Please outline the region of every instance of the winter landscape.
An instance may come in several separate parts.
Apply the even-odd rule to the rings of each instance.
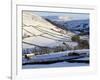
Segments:
[[[27,11],[23,11],[22,14],[22,68],[25,69],[44,68],[64,67],[76,67],[89,66],[89,61],[90,63],[89,56],[90,56],[89,49],[89,33],[90,35],[89,28],[90,28],[89,23],[89,14],[87,13],[78,13],[60,12],[41,12]]]

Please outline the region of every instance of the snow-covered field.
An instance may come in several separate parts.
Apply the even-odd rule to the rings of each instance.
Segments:
[[[30,12],[23,12],[23,27],[22,27],[23,29],[23,48],[34,48],[34,45],[31,45],[24,43],[25,42],[40,45],[38,46],[43,46],[50,47],[57,46],[62,44],[62,42],[64,42],[68,41],[67,44],[68,42],[71,43],[70,40],[71,42],[71,36],[75,35],[75,34],[69,31],[64,30],[60,28],[59,28],[56,26],[47,21],[40,16],[33,14]],[[76,46],[76,43],[75,44]]]
[[[80,56],[82,57],[76,56],[65,56],[71,53],[69,52],[73,52],[73,51],[63,51],[65,52],[60,52],[56,53],[46,54],[34,56],[29,60],[27,60],[23,58],[23,64],[26,64],[24,65],[23,65],[23,69],[28,68],[42,68],[57,67],[70,67],[79,66],[77,67],[82,66],[87,66],[90,64],[88,63],[83,63],[77,62],[78,61],[85,61],[89,61],[89,57],[86,55]],[[84,49],[82,50],[77,50],[75,51],[74,52],[78,52],[79,54],[83,54],[84,53],[89,54],[89,50],[88,49]],[[48,63],[49,61],[53,62],[51,61],[56,61],[56,62],[48,64],[43,63],[44,64],[40,64],[43,62],[47,62]],[[69,62],[65,59],[69,59],[73,60],[72,62]],[[76,60],[77,60],[76,62],[75,63],[74,60]],[[35,64],[33,63],[36,62]],[[41,63],[38,63],[39,62]],[[33,64],[30,64],[31,63]]]
[[[38,62],[45,61],[52,60],[61,59],[59,60],[63,59],[67,59],[65,58],[69,59],[74,57],[73,56],[69,56],[67,55],[71,53],[75,52],[73,53],[83,54],[83,57],[84,56],[88,56],[89,54],[89,50],[88,49],[84,49],[82,50],[72,50],[59,52],[47,54],[38,55],[34,56],[29,60],[28,60],[24,58],[23,59],[23,63],[30,62]],[[84,55],[85,52],[87,54]],[[75,57],[76,57],[76,56],[75,55]]]

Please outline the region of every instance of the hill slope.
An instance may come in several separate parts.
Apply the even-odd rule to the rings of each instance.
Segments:
[[[23,12],[23,26],[22,24],[23,32],[23,49],[26,48],[34,48],[35,46],[42,47],[51,47],[59,45],[63,45],[62,43],[66,41],[71,41],[71,36],[75,35],[75,34],[69,31],[64,30],[52,24],[51,23],[40,16],[36,15],[31,12]]]

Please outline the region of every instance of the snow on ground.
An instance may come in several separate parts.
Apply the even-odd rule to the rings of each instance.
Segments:
[[[33,60],[35,58],[52,58],[64,56],[69,54],[70,53],[75,52],[80,54],[83,53],[89,54],[89,49],[83,49],[81,50],[71,50],[58,52],[47,54],[45,54],[33,56]]]
[[[56,45],[61,43],[62,42],[57,43],[53,40],[42,37],[39,36],[35,37],[25,38],[24,41],[29,43],[36,44],[36,45],[49,47],[58,46]],[[23,48],[30,48],[26,45],[24,45]],[[51,44],[53,45],[50,45]]]
[[[81,50],[73,50],[75,51],[72,50],[60,52],[53,53],[40,55],[33,56],[32,58],[28,60],[24,58],[22,60],[23,63],[27,63],[38,62],[50,61],[63,60],[77,58],[86,57],[87,55],[88,53],[89,55],[89,50],[88,49],[85,49]],[[78,53],[83,55],[80,56],[66,56],[71,53],[73,52],[78,52]],[[84,54],[85,53],[87,54]]]
[[[67,61],[63,61],[63,62],[56,62],[56,63],[52,63],[52,64],[27,64],[27,65],[22,65],[22,67],[23,69],[34,69],[34,68],[55,68],[55,67],[58,68],[58,67],[82,67],[83,66],[84,67],[84,66],[89,66],[89,64],[88,63],[77,63],[77,62],[74,62],[75,63],[67,62]],[[44,55],[38,55],[39,58],[38,59],[40,59],[41,57],[42,56],[43,60],[44,58],[52,57],[52,56],[55,57],[56,54],[56,58],[57,56],[61,56],[61,55],[58,55],[58,53],[55,53],[55,54],[49,54],[49,56],[47,54],[44,54]],[[73,60],[89,60],[89,57],[83,57],[83,58],[79,58],[79,59],[73,59]],[[76,50],[76,52],[80,52],[80,50]],[[88,50],[85,51],[88,53]],[[67,53],[72,51],[69,51]],[[34,58],[37,58],[37,57],[34,57]],[[82,52],[84,52],[84,50]],[[59,54],[60,54],[60,51]],[[65,51],[66,52],[66,51]],[[64,52],[63,52],[64,53]],[[64,54],[63,54],[64,55]]]
[[[69,31],[67,31],[57,27],[57,26],[54,25],[42,18],[42,17],[32,13],[33,12],[23,12],[23,26],[22,24],[23,28],[22,26],[23,30],[23,37],[30,36],[32,37],[24,38],[23,40],[24,42],[36,44],[42,46],[48,46],[46,47],[50,46],[48,47],[56,46],[60,44],[64,41],[67,40],[67,41],[71,41],[71,36],[75,35],[75,34]],[[23,44],[23,48],[30,48],[30,46],[24,43]],[[63,40],[61,41],[59,43],[59,40]],[[63,33],[66,32],[66,34]]]
[[[83,35],[85,36],[80,36],[80,39],[89,41],[89,35]]]

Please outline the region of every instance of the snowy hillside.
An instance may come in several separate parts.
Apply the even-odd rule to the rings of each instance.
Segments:
[[[76,20],[72,21],[69,21],[64,23],[65,27],[66,25],[70,27],[68,27],[69,30],[78,34],[78,33],[87,35],[88,33],[89,35],[89,20]]]
[[[31,13],[32,12],[23,12],[23,26],[22,24],[23,28],[23,48],[34,48],[35,46],[50,47],[60,45],[62,45],[62,42],[69,41],[70,43],[71,39],[71,36],[75,35],[75,34],[69,31],[64,30],[60,28],[59,28],[56,26],[52,24],[46,20],[39,16]]]
[[[34,13],[34,12],[23,11],[22,18],[23,18],[22,21],[23,25],[22,23],[22,68],[27,69],[27,68],[31,68],[52,67],[56,67],[73,66],[85,66],[89,65],[89,41],[88,43],[89,39],[89,20],[71,20],[71,16],[77,18],[76,14],[75,16],[70,15],[70,16],[59,15],[54,16],[50,15],[52,13],[48,13],[50,16],[47,17],[46,15],[42,13],[42,15]],[[76,35],[80,33],[86,34],[84,35]],[[74,63],[74,64],[72,63],[73,61]],[[62,13],[57,13],[60,14]],[[77,15],[79,15],[78,13]]]

